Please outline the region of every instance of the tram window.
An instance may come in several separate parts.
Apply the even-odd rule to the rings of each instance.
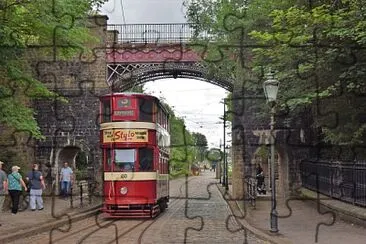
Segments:
[[[135,150],[133,149],[116,149],[115,152],[115,171],[134,171],[135,154]]]
[[[139,148],[139,171],[153,171],[153,150],[150,148]]]
[[[103,151],[105,154],[105,165],[104,167],[106,171],[107,171],[111,170],[112,158],[112,150],[110,149],[106,149]]]
[[[145,99],[140,99],[139,102],[139,113],[140,117],[139,119],[140,121],[151,122],[153,121],[153,100]]]
[[[109,100],[104,100],[102,103],[102,122],[110,122],[111,120],[111,105]]]

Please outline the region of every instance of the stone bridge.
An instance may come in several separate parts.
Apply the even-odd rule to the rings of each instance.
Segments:
[[[93,48],[93,55],[89,57],[82,55],[74,60],[69,62],[42,60],[38,62],[36,67],[38,78],[42,80],[52,89],[62,94],[70,101],[66,104],[58,101],[40,101],[35,104],[38,110],[37,117],[46,140],[38,142],[35,148],[35,158],[43,164],[49,163],[58,182],[57,173],[63,162],[68,161],[75,165],[75,158],[80,151],[86,152],[86,161],[95,169],[94,176],[100,177],[101,155],[99,148],[99,139],[98,96],[111,90],[118,91],[123,91],[140,84],[158,79],[169,78],[191,78],[208,82],[214,84],[232,92],[233,99],[232,124],[232,147],[233,171],[232,181],[234,197],[240,199],[244,197],[244,179],[253,175],[256,162],[261,162],[267,171],[267,158],[259,157],[257,151],[263,147],[268,147],[266,140],[268,139],[269,119],[261,121],[256,118],[256,107],[266,102],[262,91],[251,93],[246,92],[241,86],[241,82],[236,82],[227,77],[215,77],[210,74],[202,61],[203,56],[190,46],[189,41],[193,34],[188,24],[158,25],[127,25],[121,26],[107,25],[107,19],[104,15],[91,18],[90,28],[100,39],[100,43]],[[304,136],[303,130],[307,131],[309,124],[305,118],[301,124],[283,127],[283,122],[286,115],[278,115],[276,129],[276,141],[278,156],[278,174],[280,194],[286,197],[299,181],[298,171],[300,155],[308,155],[308,144],[313,140]]]

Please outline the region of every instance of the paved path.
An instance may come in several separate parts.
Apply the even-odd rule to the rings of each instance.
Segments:
[[[290,240],[290,243],[301,244],[309,244],[313,243],[322,244],[362,244],[366,243],[366,228],[342,221],[337,219],[332,225],[333,217],[332,213],[322,214],[326,210],[320,209],[319,213],[316,203],[309,200],[305,201],[301,200],[292,200],[288,202],[292,212],[283,204],[279,203],[277,208],[278,210],[278,215],[283,217],[278,219],[279,238],[280,237]],[[271,203],[270,199],[258,201],[254,210],[249,207],[246,208],[247,212],[246,221],[255,228],[269,234],[270,224],[270,217]],[[241,208],[243,208],[242,202],[240,202]],[[319,227],[317,232],[317,226]]]
[[[198,243],[236,243],[247,243],[251,244],[268,243],[260,240],[247,232],[247,236],[243,231],[235,231],[240,228],[233,218],[230,218],[231,212],[226,202],[223,198],[217,187],[213,172],[204,172],[199,176],[189,177],[188,181],[184,178],[171,181],[170,185],[171,199],[168,209],[162,214],[154,220],[114,220],[103,219],[99,216],[91,217],[71,224],[71,228],[67,231],[66,226],[59,231],[48,232],[22,240],[17,241],[12,243],[96,243],[100,244],[109,243]]]
[[[0,219],[1,226],[0,227],[0,241],[2,236],[12,233],[20,233],[25,230],[39,226],[45,223],[49,223],[58,220],[63,219],[67,219],[67,215],[71,216],[97,206],[101,204],[98,198],[93,198],[93,202],[89,205],[88,199],[83,199],[83,205],[81,205],[80,197],[74,197],[71,205],[70,197],[67,201],[56,196],[43,196],[44,204],[44,209],[40,211],[39,210],[33,211],[29,209],[19,212],[15,215],[11,214],[10,210],[6,210],[1,212]]]

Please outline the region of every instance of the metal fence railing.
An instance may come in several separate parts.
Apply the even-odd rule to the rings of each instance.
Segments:
[[[185,43],[191,40],[195,35],[194,30],[190,23],[173,23],[169,24],[128,24],[120,25],[112,24],[107,27],[108,30],[117,32],[116,35],[115,41],[119,43],[181,43]],[[201,37],[205,36],[205,34],[200,34]]]
[[[246,184],[246,200],[254,207],[256,206],[257,190],[257,184],[256,179],[251,177],[248,177],[244,180]]]
[[[355,205],[366,207],[366,163],[340,162],[330,162],[308,161],[302,161],[300,168],[303,188],[304,187],[339,200],[351,203]]]

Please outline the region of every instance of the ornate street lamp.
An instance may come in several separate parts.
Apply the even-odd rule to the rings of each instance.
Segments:
[[[267,101],[271,108],[271,121],[270,125],[271,143],[271,162],[270,160],[271,168],[271,183],[272,187],[271,200],[272,206],[270,216],[270,227],[271,227],[270,231],[275,233],[279,231],[278,228],[278,214],[276,208],[276,196],[275,173],[275,165],[274,161],[275,149],[274,145],[275,141],[274,128],[275,123],[274,119],[276,102],[279,85],[279,81],[275,79],[273,73],[270,71],[267,75],[267,80],[264,82],[263,87]]]

